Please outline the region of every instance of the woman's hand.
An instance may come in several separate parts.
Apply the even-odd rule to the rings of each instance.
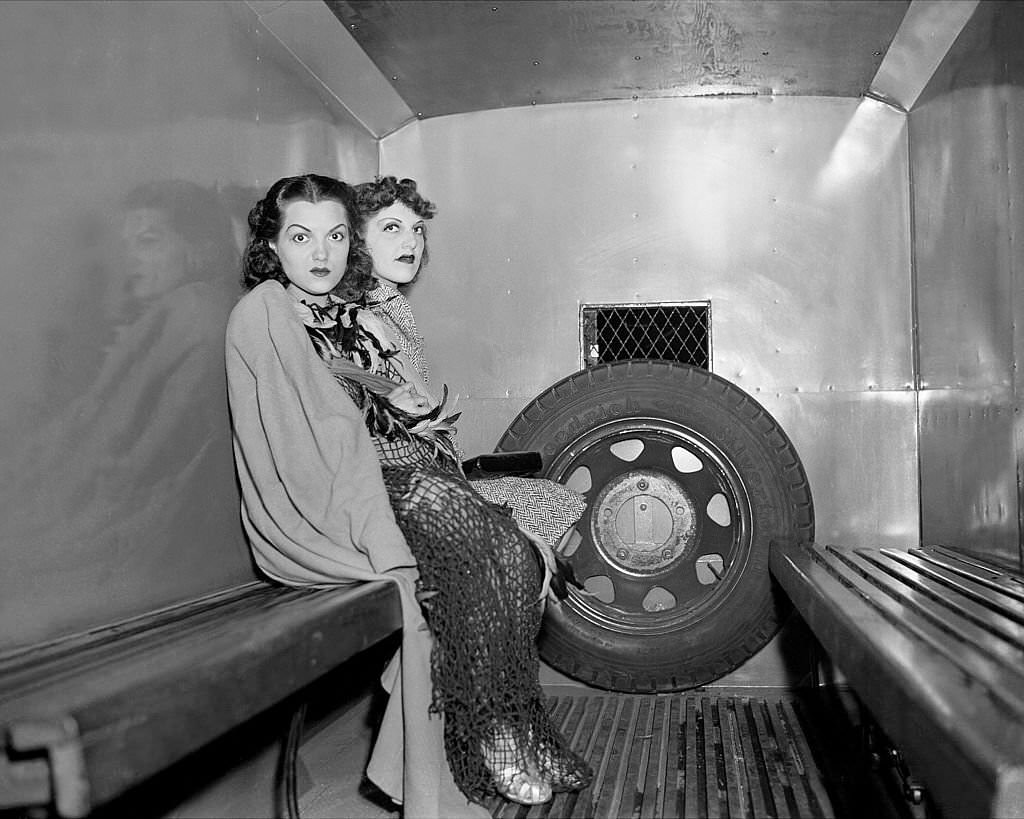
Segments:
[[[532,542],[544,564],[541,592],[539,598],[540,602],[546,600],[557,606],[561,603],[551,586],[553,578],[557,571],[557,566],[554,553],[549,544],[540,536],[520,526],[520,530],[525,537]]]
[[[561,539],[557,547],[553,548],[541,537],[521,526],[520,530],[534,545],[544,565],[542,584],[539,600],[558,606],[569,594],[568,585],[573,585],[576,594],[583,596],[595,596],[592,592],[586,590],[576,577],[571,564],[558,553],[571,539],[573,528],[566,532]]]
[[[410,383],[404,383],[393,390],[385,396],[389,402],[399,409],[411,415],[417,416],[426,414],[432,409],[430,400],[417,391],[414,385]]]

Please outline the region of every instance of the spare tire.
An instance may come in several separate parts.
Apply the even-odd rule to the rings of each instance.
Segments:
[[[588,500],[585,513],[560,548],[583,585],[558,606],[548,606],[540,639],[541,657],[559,671],[597,687],[632,692],[683,690],[712,681],[740,665],[769,641],[788,612],[788,603],[769,577],[769,541],[778,538],[813,540],[813,505],[808,481],[796,450],[780,426],[757,401],[725,379],[698,368],[664,361],[632,360],[585,369],[562,380],[540,394],[513,421],[497,446],[498,451],[540,451],[544,476],[580,490]]]

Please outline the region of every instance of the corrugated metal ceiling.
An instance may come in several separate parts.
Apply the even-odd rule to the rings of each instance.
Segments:
[[[484,109],[577,101],[728,94],[810,95],[859,97],[868,89],[911,3],[907,0],[517,0],[326,0],[327,5],[414,113],[424,118]]]

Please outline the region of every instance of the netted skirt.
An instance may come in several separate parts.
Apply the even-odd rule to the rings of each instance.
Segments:
[[[477,801],[494,792],[494,777],[508,770],[535,771],[552,783],[553,789],[577,788],[589,781],[590,773],[584,761],[572,751],[551,722],[539,680],[539,662],[536,644],[542,613],[539,598],[543,573],[533,548],[504,507],[486,501],[461,476],[435,465],[400,466],[381,464],[394,513],[420,568],[419,596],[434,639],[432,659],[433,711],[443,714],[446,752],[456,783],[467,797]]]

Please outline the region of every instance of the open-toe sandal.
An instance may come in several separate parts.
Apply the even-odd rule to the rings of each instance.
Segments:
[[[543,751],[540,756],[542,772],[549,778],[553,792],[569,792],[582,790],[591,783],[593,776],[592,771],[586,766],[580,767],[571,760],[563,758],[557,761],[553,759],[550,751]]]
[[[589,771],[581,771],[573,769],[565,771],[556,771],[552,773],[552,790],[558,792],[575,792],[583,789],[591,783],[592,775]]]
[[[553,797],[552,786],[536,775],[515,767],[508,767],[494,773],[494,782],[496,790],[501,796],[510,801],[525,805],[539,805],[547,802]]]

